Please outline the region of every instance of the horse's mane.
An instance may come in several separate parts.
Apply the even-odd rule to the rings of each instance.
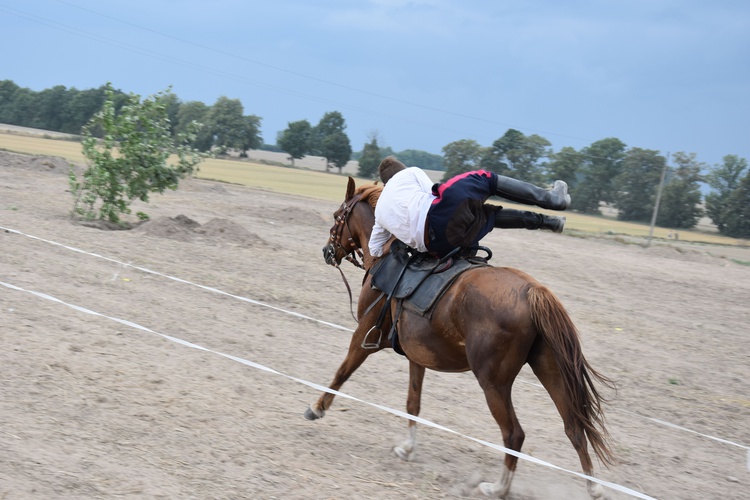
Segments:
[[[364,185],[360,186],[355,189],[355,195],[360,194],[362,195],[362,200],[367,201],[374,210],[378,200],[383,188],[382,185],[373,184],[371,185]]]

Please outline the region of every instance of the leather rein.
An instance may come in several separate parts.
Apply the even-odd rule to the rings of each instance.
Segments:
[[[345,255],[344,259],[348,261],[357,267],[364,270],[364,254],[353,239],[348,218],[356,204],[362,199],[362,195],[359,194],[344,202],[341,208],[341,213],[335,217],[334,225],[330,231],[330,242],[325,251],[325,259],[327,263],[338,269],[349,294],[350,302],[350,311],[355,322],[358,322],[357,318],[353,311],[353,298],[351,288],[339,264],[336,260],[335,255],[339,249],[343,251]],[[345,242],[343,236],[344,228],[346,228],[349,235]],[[351,248],[349,249],[344,245],[346,244]]]

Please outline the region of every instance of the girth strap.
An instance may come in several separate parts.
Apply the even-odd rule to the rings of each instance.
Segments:
[[[387,313],[390,308],[391,301],[394,294],[398,287],[397,286],[403,277],[408,267],[409,263],[413,261],[418,254],[412,254],[400,271],[395,283],[395,285],[388,294],[375,324],[366,334],[361,345],[362,348],[369,349],[379,348],[382,337],[382,326]],[[367,341],[371,333],[378,332],[378,338],[377,343],[368,343]],[[397,318],[393,318],[392,327],[388,338],[390,339],[394,333]]]

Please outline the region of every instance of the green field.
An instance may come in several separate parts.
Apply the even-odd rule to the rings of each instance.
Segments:
[[[345,193],[347,177],[332,173],[267,165],[246,161],[218,159],[209,159],[200,165],[200,169],[196,177],[211,180],[232,183],[284,193],[337,202],[342,201]],[[81,144],[73,141],[53,139],[44,137],[0,132],[0,150],[36,155],[58,156],[83,165],[85,160],[81,152]],[[573,213],[567,213],[566,232],[573,234],[577,232],[596,235],[633,237],[639,239],[648,237],[649,229],[648,225],[622,222],[610,217],[589,216]],[[721,236],[712,232],[680,230],[679,235],[680,241],[738,246],[748,246],[746,241]],[[656,227],[653,234],[655,240],[668,241],[670,230]],[[358,183],[369,182],[358,179]],[[504,201],[504,205],[512,206]]]

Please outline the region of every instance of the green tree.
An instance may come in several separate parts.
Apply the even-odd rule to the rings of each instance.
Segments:
[[[359,164],[358,175],[363,178],[372,179],[377,178],[378,174],[378,168],[382,158],[380,155],[380,148],[378,145],[377,134],[372,134],[370,142],[364,145],[363,152],[359,160]]]
[[[615,185],[618,191],[615,200],[615,206],[618,210],[618,220],[648,222],[652,217],[656,194],[662,171],[665,164],[665,158],[657,151],[638,148],[631,148],[626,154],[623,160],[622,171],[615,180]]]
[[[29,126],[29,118],[34,116],[36,108],[36,97],[34,92],[27,88],[19,88],[13,95],[11,100],[4,114],[5,123],[14,125],[25,126]]]
[[[537,134],[527,136],[515,129],[508,129],[504,135],[495,141],[489,151],[484,153],[480,162],[480,166],[500,174],[536,184],[544,182],[543,166],[540,162],[541,158],[550,156],[550,142]]]
[[[672,155],[676,168],[664,187],[657,216],[656,225],[678,229],[689,229],[695,227],[704,213],[700,205],[701,200],[700,183],[702,179],[701,172],[705,165],[697,161],[694,153],[688,154],[679,152]]]
[[[326,158],[326,169],[332,164],[338,168],[340,175],[343,168],[351,158],[352,151],[350,141],[347,135],[343,131],[326,136],[323,141],[321,154]]]
[[[571,191],[574,191],[578,180],[579,172],[584,161],[583,156],[572,147],[563,147],[559,152],[551,154],[549,163],[547,169],[547,181],[551,183],[557,180],[562,180],[567,183]]]
[[[240,157],[247,157],[247,150],[254,149],[258,149],[264,144],[260,132],[261,118],[255,115],[247,115],[243,117],[243,125],[242,134],[239,145],[241,152]]]
[[[30,127],[46,130],[57,131],[61,130],[65,119],[64,110],[68,92],[65,86],[59,85],[49,89],[45,89],[37,94],[37,107],[33,119],[30,123]]]
[[[445,170],[444,161],[442,156],[429,153],[421,150],[408,149],[397,153],[395,156],[403,163],[408,166],[417,166],[423,169],[441,171]],[[385,158],[389,154],[386,154],[381,157]]]
[[[575,184],[575,191],[572,195],[572,201],[571,208],[584,213],[599,213],[600,202],[614,203],[615,193],[614,181],[621,172],[623,159],[625,155],[625,144],[617,138],[608,138],[594,142],[588,147],[581,150],[580,155],[583,161],[579,170],[578,180]]]
[[[310,143],[311,141],[313,129],[310,123],[306,120],[299,120],[301,121],[289,122],[287,128],[279,133],[277,137],[277,146],[283,151],[290,155],[292,164],[294,166],[294,160],[303,158],[310,151],[311,147]]]
[[[136,199],[148,203],[150,192],[162,193],[167,189],[177,189],[179,180],[193,172],[201,159],[200,155],[181,140],[175,141],[170,133],[165,97],[170,91],[164,91],[143,100],[138,95],[130,94],[125,105],[116,114],[114,89],[108,84],[105,89],[106,97],[103,107],[84,128],[83,153],[89,163],[80,180],[71,169],[70,185],[74,200],[73,215],[89,220],[98,219],[121,224],[120,215],[130,213],[130,204]],[[101,129],[104,133],[101,142],[91,134],[91,129]],[[170,155],[176,155],[176,164],[168,164]],[[149,217],[140,211],[137,216],[143,220]]]
[[[326,158],[326,171],[330,168],[331,164],[339,168],[339,173],[351,157],[351,145],[348,137],[345,132],[346,124],[342,114],[337,111],[325,113],[313,131],[311,145],[311,153],[322,156]]]
[[[244,142],[243,136],[245,132],[245,123],[243,117],[243,105],[239,99],[230,99],[224,96],[220,96],[211,108],[208,114],[207,121],[207,125],[213,138],[213,142],[212,146],[216,148],[220,154],[226,154],[229,149],[236,149],[241,150]]]
[[[390,146],[384,146],[380,148],[380,157],[385,158],[389,156],[398,156],[393,150]],[[442,162],[442,156],[441,158],[440,156],[441,160]]]
[[[168,119],[170,124],[170,132],[174,137],[176,134],[176,129],[179,123],[179,112],[182,104],[178,96],[170,92],[165,95],[163,104],[165,105]]]
[[[83,128],[97,112],[101,110],[108,91],[112,91],[112,100],[116,111],[120,109],[127,99],[127,97],[122,91],[114,89],[109,85],[94,89],[90,89],[81,91],[74,88],[69,89],[68,96],[65,103],[64,110],[65,119],[60,131],[72,134],[81,134]],[[92,132],[97,135],[100,132]]]
[[[720,232],[724,233],[726,223],[726,219],[728,215],[727,208],[730,196],[739,186],[741,180],[746,173],[748,166],[747,160],[734,155],[728,155],[723,158],[723,163],[714,167],[706,176],[706,180],[713,191],[706,196],[706,211],[708,216],[717,227]]]
[[[2,80],[0,83],[0,123],[11,124],[12,116],[12,105],[15,99],[15,95],[21,88],[11,80]]]
[[[210,130],[207,124],[210,107],[199,101],[190,101],[181,104],[178,110],[177,117],[177,123],[174,129],[174,138],[180,137],[193,136],[190,146],[200,151],[205,152],[210,151],[213,143],[213,138]],[[200,128],[195,132],[196,124],[201,124]]]
[[[748,171],[741,180],[736,189],[732,192],[727,201],[725,213],[724,217],[725,221],[724,233],[728,236],[739,238],[750,238],[750,171]]]
[[[477,168],[484,151],[476,140],[468,139],[467,139],[452,142],[442,148],[446,169],[442,180],[445,181],[456,175],[473,170]]]

